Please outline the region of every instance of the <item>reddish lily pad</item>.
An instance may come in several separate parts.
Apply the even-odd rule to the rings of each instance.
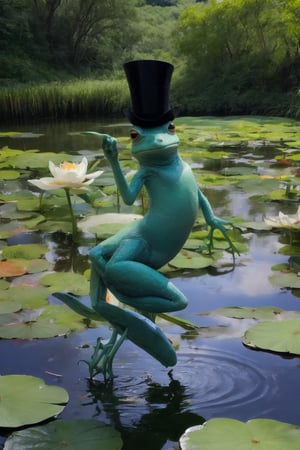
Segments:
[[[23,259],[9,259],[5,261],[0,261],[0,277],[11,277],[23,275],[27,273],[29,262]]]

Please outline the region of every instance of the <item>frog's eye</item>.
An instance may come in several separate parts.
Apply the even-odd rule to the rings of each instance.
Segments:
[[[176,128],[173,122],[170,122],[168,126],[168,132],[173,133],[175,133],[176,129]]]
[[[140,134],[134,129],[133,128],[130,132],[130,137],[133,142],[137,142],[135,141],[139,140],[140,136]]]

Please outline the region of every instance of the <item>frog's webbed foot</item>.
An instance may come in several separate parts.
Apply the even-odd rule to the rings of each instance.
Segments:
[[[85,361],[89,368],[90,379],[94,378],[98,374],[103,374],[104,380],[105,382],[113,380],[113,372],[112,368],[113,360],[115,355],[127,336],[127,330],[123,331],[118,340],[119,333],[114,327],[110,340],[105,344],[102,343],[101,337],[98,338],[94,350],[93,354],[90,361]]]
[[[72,310],[85,317],[92,320],[103,320],[103,318],[99,313],[85,305],[77,298],[74,296],[70,294],[62,292],[54,292],[53,295],[55,297],[70,307]]]
[[[213,243],[213,236],[214,232],[216,229],[220,230],[227,242],[228,242],[229,246],[227,250],[233,255],[233,258],[235,258],[235,254],[240,255],[239,251],[233,243],[231,239],[225,226],[226,225],[233,225],[228,221],[216,217],[209,223],[210,227],[209,236],[209,240],[208,249],[210,254],[213,248],[214,248]]]

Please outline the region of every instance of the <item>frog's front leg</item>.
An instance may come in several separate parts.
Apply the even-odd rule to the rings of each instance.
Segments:
[[[143,186],[145,178],[145,171],[141,169],[136,173],[129,186],[124,175],[118,160],[118,148],[116,139],[108,135],[107,134],[103,140],[103,147],[104,153],[111,165],[116,183],[122,198],[125,203],[129,205],[133,204]]]
[[[211,206],[208,200],[199,188],[198,191],[198,197],[199,205],[202,210],[205,219],[207,223],[210,227],[209,238],[209,245],[208,243],[209,252],[211,252],[213,245],[213,234],[216,229],[220,230],[227,241],[229,245],[229,249],[234,257],[236,252],[239,256],[239,252],[235,246],[230,238],[227,230],[225,225],[230,225],[230,222],[215,216]]]

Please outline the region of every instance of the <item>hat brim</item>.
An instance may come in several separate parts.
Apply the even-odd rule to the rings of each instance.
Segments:
[[[159,117],[151,118],[147,119],[146,117],[140,117],[131,110],[128,109],[124,111],[124,112],[126,116],[133,125],[142,126],[140,127],[147,128],[152,128],[160,126],[170,121],[174,120],[174,119],[177,115],[178,111],[174,108],[173,108],[168,111]]]

